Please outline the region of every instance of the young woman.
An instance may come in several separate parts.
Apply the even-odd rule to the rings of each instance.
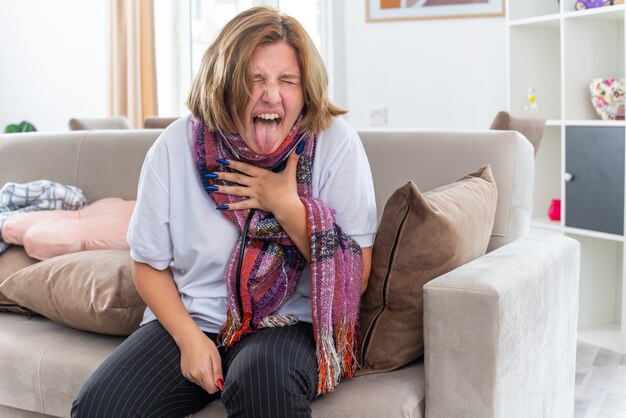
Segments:
[[[245,10],[228,23],[206,53],[187,100],[193,116],[178,120],[161,135],[147,154],[140,178],[137,204],[128,233],[136,287],[148,306],[141,326],[88,379],[72,407],[72,417],[172,417],[188,415],[220,397],[230,417],[310,417],[310,400],[334,388],[342,377],[350,377],[354,371],[359,298],[369,276],[373,238],[376,230],[376,210],[370,169],[358,135],[339,115],[346,113],[331,103],[326,95],[327,77],[321,58],[300,23],[268,7]]]

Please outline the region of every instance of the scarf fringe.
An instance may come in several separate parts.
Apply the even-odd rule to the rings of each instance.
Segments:
[[[321,335],[318,339],[316,353],[319,371],[318,384],[318,395],[332,391],[338,383],[341,375],[341,363],[337,352],[334,345],[332,333],[328,332]]]
[[[265,318],[257,325],[257,328],[261,328],[280,327],[293,325],[298,322],[298,317],[293,314],[288,314],[284,315],[278,314],[276,315],[272,315]]]
[[[318,395],[333,391],[335,387],[339,382],[341,377],[350,378],[354,376],[358,365],[356,351],[356,329],[355,325],[342,321],[341,325],[337,328],[335,342],[330,333],[324,334],[317,342],[317,357],[319,369],[318,384]]]
[[[228,310],[226,321],[220,333],[220,337],[221,345],[227,349],[232,347],[241,337],[243,335],[251,331],[250,326],[252,315],[250,312],[244,312],[243,322],[240,322],[239,315],[231,310]]]
[[[348,379],[354,377],[356,371],[359,366],[357,352],[357,333],[355,324],[351,324],[344,320],[343,320],[341,324],[337,329],[336,334],[337,332],[336,340],[338,345],[337,349],[341,356],[341,362],[342,376]]]

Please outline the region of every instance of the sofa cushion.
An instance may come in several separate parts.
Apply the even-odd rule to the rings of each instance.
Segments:
[[[19,376],[19,379],[0,379],[0,404],[24,411],[32,411],[52,416],[65,417],[84,382],[104,360],[124,339],[77,331],[41,317],[36,317],[29,320],[23,316],[7,314],[0,316],[0,328],[5,338],[0,339],[0,367],[5,376]],[[420,360],[391,373],[358,377],[343,382],[332,392],[314,400],[311,404],[312,418],[338,418],[372,416],[395,418],[424,418],[424,362]],[[196,418],[218,418],[227,416],[222,403],[217,400],[190,416]],[[363,399],[385,399],[385,402],[364,402]]]
[[[22,247],[16,246],[11,246],[0,255],[0,284],[2,284],[10,275],[23,268],[29,266],[38,262],[39,261],[28,256]],[[0,291],[0,312],[7,312],[26,313],[31,312],[26,308],[22,307],[2,293]]]
[[[135,205],[135,201],[128,201],[118,198],[103,198],[80,210],[63,210],[41,211],[17,214],[7,219],[2,230],[3,238],[6,242],[12,244],[23,245],[29,256],[40,260],[44,260],[56,256],[81,251],[101,249],[129,249],[126,237],[129,222]]]
[[[99,365],[122,341],[122,337],[114,337],[78,331],[40,316],[29,319],[26,316],[6,313],[0,316],[0,329],[2,333],[0,340],[0,369],[4,378],[0,378],[0,404],[20,410],[29,411],[56,417],[68,417],[72,402],[76,397],[81,386]],[[30,416],[27,412],[17,416]]]
[[[331,392],[314,399],[310,404],[313,418],[349,418],[372,417],[397,418],[423,418],[425,414],[425,374],[423,360],[420,359],[406,366],[392,372],[356,377],[348,381],[344,380]],[[215,400],[199,411],[189,416],[189,418],[226,418],[227,414],[223,404]]]
[[[360,329],[363,337],[360,353],[362,367],[358,373],[363,374],[393,370],[406,364],[423,355],[423,286],[430,280],[482,255],[486,252],[493,226],[497,199],[497,192],[491,169],[487,166],[464,177],[455,183],[437,188],[422,194],[413,182],[409,182],[392,194],[385,206],[373,248],[372,272],[361,305]]]
[[[128,251],[112,250],[98,250],[69,254],[52,258],[22,269],[8,277],[0,286],[0,291],[19,304],[51,319],[77,329],[112,335],[128,335],[137,329],[146,306],[136,291],[131,275],[131,259]]]

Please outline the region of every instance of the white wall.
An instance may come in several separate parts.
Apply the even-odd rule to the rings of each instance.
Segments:
[[[334,1],[336,22],[334,29],[336,39],[345,38],[345,47],[336,44],[334,54],[335,100],[350,111],[347,118],[355,128],[378,128],[370,124],[369,110],[383,107],[387,109],[388,123],[380,128],[420,128],[487,129],[497,111],[506,109],[506,47],[505,17],[422,20],[366,23],[365,1]]]
[[[108,80],[107,71],[107,40],[107,1],[61,0],[0,0],[0,133],[8,123],[18,123],[25,119],[32,123],[41,131],[52,131],[67,130],[67,121],[73,117],[106,117],[108,112],[107,103]]]
[[[382,128],[487,128],[497,111],[506,108],[505,18],[489,18],[370,23],[365,22],[365,2],[360,0],[333,0],[335,18],[333,54],[334,96],[338,104],[349,109],[348,119],[357,128],[371,128],[368,110],[385,106],[389,123]],[[107,1],[55,0],[0,0],[0,131],[8,124],[28,119],[41,131],[67,130],[67,121],[72,117],[107,117],[107,62]]]

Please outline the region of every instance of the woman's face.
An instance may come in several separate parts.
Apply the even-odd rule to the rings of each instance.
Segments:
[[[285,42],[278,42],[267,45],[257,47],[251,57],[250,68],[253,82],[250,97],[245,109],[245,119],[241,121],[232,107],[231,113],[238,131],[248,146],[257,153],[264,154],[269,154],[276,150],[286,137],[304,107],[304,100],[299,66],[294,48]]]

